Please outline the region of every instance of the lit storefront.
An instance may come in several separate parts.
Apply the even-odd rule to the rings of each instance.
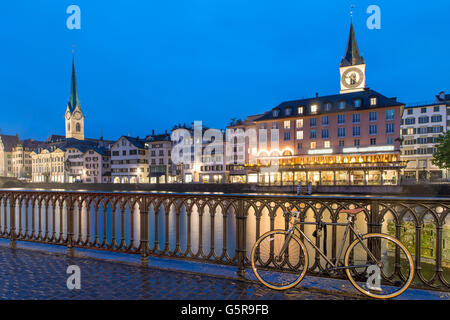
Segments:
[[[372,185],[398,185],[399,181],[400,171],[407,165],[403,162],[398,161],[398,155],[393,153],[386,154],[354,155],[348,155],[310,156],[306,157],[284,156],[278,158],[279,164],[274,167],[274,157],[271,157],[271,166],[263,159],[255,165],[246,165],[246,170],[256,171],[256,173],[252,173],[252,178],[248,175],[246,180],[255,179],[259,185],[272,185],[276,186],[306,184],[310,182],[314,185],[332,186],[347,185],[361,186]],[[231,182],[238,180],[232,178]],[[276,171],[269,171],[272,169],[276,169]]]

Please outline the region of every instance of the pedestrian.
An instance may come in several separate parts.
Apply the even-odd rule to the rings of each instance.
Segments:
[[[312,183],[313,182],[309,181],[308,186],[308,194],[311,195],[312,193]]]
[[[300,195],[301,193],[301,181],[300,181],[297,186],[297,195]]]

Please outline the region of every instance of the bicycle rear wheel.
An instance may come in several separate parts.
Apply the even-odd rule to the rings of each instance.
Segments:
[[[252,268],[258,280],[271,289],[280,290],[285,290],[293,287],[299,283],[306,274],[308,263],[308,256],[306,248],[299,238],[293,233],[285,250],[281,255],[280,252],[290,232],[283,230],[274,230],[263,235],[258,239],[253,247],[251,254],[251,260]]]
[[[393,298],[403,293],[409,286],[414,276],[414,266],[412,257],[408,250],[400,241],[395,238],[385,234],[365,234],[361,239],[356,239],[347,249],[344,260],[347,275],[350,281],[357,290],[366,295],[373,298],[384,299],[388,299]]]

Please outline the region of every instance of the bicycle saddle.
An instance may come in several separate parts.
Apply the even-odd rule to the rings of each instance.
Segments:
[[[353,209],[346,209],[339,211],[342,213],[346,213],[350,215],[356,215],[361,212],[365,210],[364,208],[357,208]]]

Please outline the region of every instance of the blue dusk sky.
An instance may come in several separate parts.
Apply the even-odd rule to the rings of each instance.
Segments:
[[[18,134],[22,138],[46,139],[50,134],[64,134],[64,115],[69,97],[73,44],[74,46],[79,95],[85,118],[85,136],[98,138],[102,130],[105,138],[116,139],[122,135],[145,136],[155,129],[158,133],[172,128],[174,124],[200,120],[208,127],[224,128],[232,118],[242,118],[267,111],[287,100],[313,97],[317,91],[320,96],[339,93],[339,64],[345,52],[349,29],[351,4],[355,4],[353,19],[359,48],[366,62],[367,86],[389,97],[395,97],[407,104],[432,100],[442,90],[450,93],[449,34],[450,1],[375,1],[371,1],[229,0],[131,0],[115,1],[85,0],[19,0],[2,2],[0,25],[0,98],[1,108],[0,129],[3,134]],[[81,30],[68,30],[66,8],[73,3],[81,8]],[[381,30],[371,30],[366,27],[367,7],[374,4],[381,8]]]

